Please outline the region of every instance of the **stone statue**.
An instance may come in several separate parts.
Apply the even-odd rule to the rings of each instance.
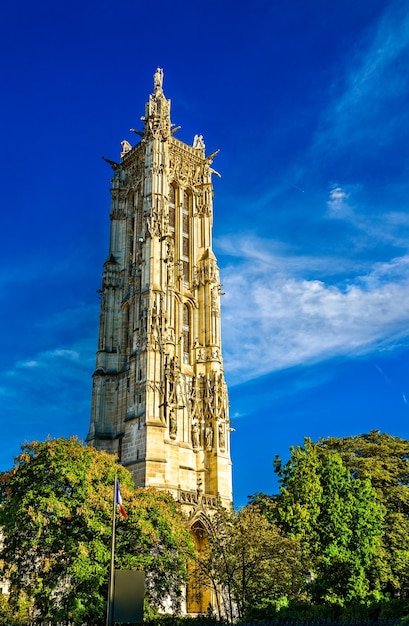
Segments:
[[[169,432],[171,439],[175,439],[177,431],[177,424],[175,412],[171,409],[170,408],[169,415]]]
[[[205,150],[205,146],[204,142],[203,137],[202,135],[195,135],[194,138],[193,144],[193,148],[198,149]]]
[[[199,427],[196,421],[195,420],[192,424],[192,444],[193,448],[197,448],[200,446],[200,442]]]
[[[121,141],[122,150],[121,154],[121,158],[132,149],[132,147],[130,143],[126,140],[122,140],[124,141]]]
[[[206,449],[211,452],[213,445],[213,430],[212,425],[208,423],[206,426],[205,433]]]
[[[162,69],[158,67],[154,75],[154,87],[155,93],[162,90],[163,78],[163,69]]]
[[[212,309],[217,311],[218,309],[218,291],[219,293],[218,287],[212,287],[211,290],[211,305]]]
[[[224,425],[221,421],[219,424],[218,430],[219,434],[219,447],[222,449],[226,448],[225,447],[225,434]]]

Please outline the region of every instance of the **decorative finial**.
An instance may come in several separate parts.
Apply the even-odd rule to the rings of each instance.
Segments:
[[[155,94],[159,92],[162,92],[163,78],[163,69],[162,69],[158,67],[154,75],[154,90]]]

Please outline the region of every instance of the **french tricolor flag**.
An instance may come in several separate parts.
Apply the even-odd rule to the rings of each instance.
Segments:
[[[119,481],[116,478],[115,485],[115,503],[118,505],[121,516],[128,519],[128,515],[125,510],[122,503],[122,499],[120,491]]]

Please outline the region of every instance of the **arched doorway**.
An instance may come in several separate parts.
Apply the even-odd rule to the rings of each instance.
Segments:
[[[194,566],[192,566],[189,571],[188,582],[186,588],[186,605],[187,613],[192,614],[205,614],[213,607],[212,598],[212,591],[209,587],[205,586]],[[196,549],[199,553],[207,549],[208,545],[208,540],[209,530],[200,518],[191,525],[191,531]]]

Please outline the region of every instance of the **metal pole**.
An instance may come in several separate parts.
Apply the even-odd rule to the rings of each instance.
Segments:
[[[114,575],[115,571],[114,567],[115,545],[116,519],[116,501],[117,477],[115,477],[113,500],[112,523],[111,546],[110,574],[109,582],[108,597],[107,607],[106,626],[113,626],[114,583]]]

